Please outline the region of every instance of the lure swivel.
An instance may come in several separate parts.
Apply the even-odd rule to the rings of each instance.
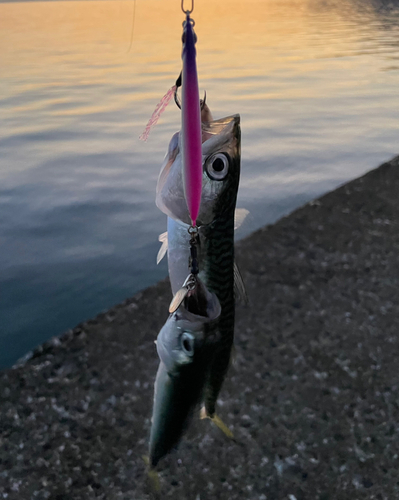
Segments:
[[[194,276],[198,275],[199,271],[198,264],[197,250],[197,246],[195,245],[190,245],[190,249],[191,267],[191,271],[190,271]]]
[[[191,226],[188,230],[190,237],[190,264],[191,268],[190,272],[193,276],[197,276],[199,272],[197,247],[198,245],[198,235],[199,231],[197,226]]]

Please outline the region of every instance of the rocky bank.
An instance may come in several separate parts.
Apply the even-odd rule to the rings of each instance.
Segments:
[[[399,492],[399,157],[295,211],[272,226],[266,226],[237,244],[237,259],[248,291],[250,306],[238,306],[236,328],[236,355],[221,395],[218,412],[235,434],[236,442],[230,441],[209,421],[195,420],[178,450],[161,462],[159,472],[161,491],[158,497],[189,500],[293,500],[398,499]],[[22,363],[0,374],[0,496],[9,500],[64,500],[97,499],[146,500],[157,496],[151,488],[142,456],[147,453],[154,380],[158,362],[154,341],[166,317],[171,294],[167,279],[39,347]]]

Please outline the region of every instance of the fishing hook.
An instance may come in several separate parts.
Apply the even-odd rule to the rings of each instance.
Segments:
[[[194,8],[194,0],[191,0],[191,10],[185,10],[184,7],[184,0],[182,0],[181,3],[181,8],[183,12],[184,13],[188,15],[189,15],[193,12]]]
[[[206,102],[206,90],[204,90],[204,98],[202,99],[200,99],[200,104],[201,110],[203,110],[205,106]]]
[[[176,104],[179,109],[181,109],[181,103],[177,93],[178,91],[178,87],[181,86],[181,74],[175,84],[174,99]],[[204,89],[204,98],[202,99],[200,99],[200,106],[201,112],[204,108],[206,103],[206,92]]]
[[[179,109],[181,109],[181,105],[178,95],[177,96],[178,87],[176,86],[174,94],[174,99],[176,104]]]

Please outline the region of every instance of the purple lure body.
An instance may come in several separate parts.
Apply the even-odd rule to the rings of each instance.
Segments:
[[[202,184],[202,144],[201,115],[196,60],[196,51],[195,47],[196,37],[193,28],[193,23],[188,14],[187,15],[183,35],[183,45],[182,58],[183,62],[182,77],[182,125],[181,134],[184,188],[185,197],[193,227],[195,226],[200,207]]]

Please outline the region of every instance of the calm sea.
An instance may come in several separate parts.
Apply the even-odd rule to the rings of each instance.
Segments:
[[[166,275],[166,263],[156,266],[157,235],[165,230],[165,217],[154,205],[154,190],[163,155],[172,134],[179,129],[179,112],[172,102],[145,144],[137,140],[159,99],[174,82],[181,68],[181,22],[180,0],[113,1],[21,2],[0,3],[0,366],[8,366],[34,346],[147,287]],[[398,153],[399,117],[399,3],[364,0],[232,0],[226,1],[196,0],[193,16],[196,22],[198,65],[201,89],[207,89],[208,103],[215,118],[240,112],[242,120],[242,175],[238,206],[250,209],[251,215],[239,237],[271,222],[313,198],[374,167]]]

